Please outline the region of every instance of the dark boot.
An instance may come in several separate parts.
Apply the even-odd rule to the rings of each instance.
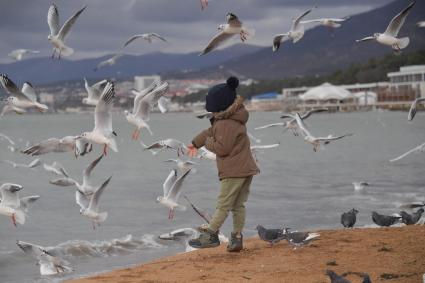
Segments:
[[[204,229],[206,230],[203,230],[198,238],[190,240],[188,243],[191,247],[199,249],[216,247],[220,245],[220,243],[217,232],[214,232],[208,229]]]
[[[243,237],[241,233],[231,233],[231,238],[229,243],[227,247],[227,251],[230,252],[238,252],[242,250],[243,248]]]

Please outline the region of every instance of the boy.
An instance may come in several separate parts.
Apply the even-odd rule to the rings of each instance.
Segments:
[[[236,95],[236,89],[240,83],[236,77],[230,77],[225,84],[220,84],[211,88],[206,97],[206,110],[213,113],[213,118],[210,119],[211,127],[203,131],[193,139],[192,144],[188,146],[190,156],[196,155],[198,148],[204,146],[209,150],[216,154],[216,158],[219,178],[221,183],[221,187],[217,202],[216,210],[207,228],[203,229],[199,237],[188,242],[193,248],[204,248],[215,247],[219,245],[218,232],[231,210],[233,215],[233,229],[230,242],[227,248],[228,252],[237,252],[243,249],[243,239],[242,232],[245,222],[245,202],[247,201],[252,177],[259,172],[250,149],[250,142],[247,132],[246,125],[249,115],[243,104],[243,98]]]

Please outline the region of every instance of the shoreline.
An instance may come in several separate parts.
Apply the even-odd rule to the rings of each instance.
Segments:
[[[339,274],[347,272],[356,273],[369,273],[372,282],[405,283],[417,283],[422,282],[422,277],[425,272],[425,253],[421,239],[425,233],[425,226],[413,226],[379,228],[361,228],[349,230],[319,230],[320,238],[306,246],[295,250],[283,241],[272,247],[267,243],[260,240],[256,237],[249,238],[244,241],[244,250],[239,253],[227,253],[225,243],[216,248],[200,250],[188,253],[183,253],[163,258],[144,264],[122,269],[115,270],[90,277],[72,280],[66,282],[81,283],[106,282],[184,282],[198,281],[213,282],[308,282],[322,283],[330,282],[324,271],[329,268]],[[358,275],[352,274],[346,277],[354,283],[362,280]]]

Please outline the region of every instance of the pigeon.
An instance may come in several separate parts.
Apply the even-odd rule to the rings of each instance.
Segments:
[[[285,227],[284,232],[285,238],[288,242],[290,245],[294,246],[295,250],[298,247],[309,244],[311,241],[319,237],[320,235],[319,233],[301,232],[292,232],[288,231],[291,229]]]
[[[83,98],[82,102],[87,105],[96,106],[99,101],[101,95],[105,86],[106,86],[107,82],[107,80],[102,80],[90,86],[87,81],[84,77],[85,88],[88,95],[88,97],[84,98]]]
[[[341,216],[341,224],[346,228],[352,228],[356,222],[356,216],[358,212],[359,211],[354,208],[347,212],[344,212]]]
[[[374,40],[383,45],[391,46],[394,51],[399,52],[408,46],[410,41],[409,37],[397,38],[399,32],[404,23],[411,8],[415,5],[415,1],[413,1],[402,11],[398,14],[392,19],[384,33],[376,33],[372,36],[366,37],[362,39],[355,41],[357,42],[361,42],[365,41]]]
[[[334,271],[330,270],[326,270],[326,275],[328,275],[331,281],[331,283],[351,283],[350,281],[346,279],[342,276],[337,275]]]
[[[150,43],[152,43],[153,39],[157,39],[163,41],[163,42],[167,42],[167,40],[163,37],[156,33],[147,33],[143,34],[140,34],[134,35],[128,39],[125,43],[123,47],[125,47],[135,40],[140,38],[145,40]]]
[[[261,225],[257,225],[256,229],[258,232],[259,237],[264,241],[268,242],[272,246],[282,240],[286,238],[286,236],[283,229],[267,229],[265,228]]]
[[[402,211],[401,210],[400,214],[402,218],[402,222],[407,225],[413,225],[417,223],[418,223],[421,218],[423,213],[424,213],[424,209],[422,208],[411,214],[406,213],[408,212]]]
[[[37,54],[41,52],[36,50],[22,49],[16,49],[9,53],[8,56],[18,61],[22,60],[24,55],[29,54]]]
[[[387,227],[399,222],[399,221],[401,217],[395,216],[383,215],[376,213],[378,212],[373,211],[372,214],[372,218],[373,222],[379,226],[382,226]]]
[[[71,29],[80,15],[86,8],[88,6],[84,6],[84,7],[78,11],[63,24],[61,28],[59,25],[59,13],[56,5],[52,4],[49,8],[47,18],[47,22],[49,26],[50,32],[48,36],[48,40],[53,46],[53,51],[52,58],[54,58],[56,52],[58,52],[58,56],[59,60],[62,56],[69,56],[75,53],[73,49],[65,45],[65,40]]]

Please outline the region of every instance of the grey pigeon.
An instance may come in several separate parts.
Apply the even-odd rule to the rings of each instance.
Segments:
[[[373,211],[372,214],[372,218],[373,222],[379,226],[385,226],[387,227],[392,225],[398,222],[399,221],[401,217],[385,215],[378,214],[377,212]]]
[[[282,240],[286,238],[285,237],[283,229],[267,229],[265,228],[261,225],[257,225],[256,229],[258,232],[259,237],[264,241],[269,242],[272,246]]]
[[[423,213],[424,213],[424,209],[422,208],[411,214],[406,213],[408,212],[402,211],[401,210],[400,214],[402,218],[402,222],[407,225],[413,225],[417,223],[420,219]]]
[[[341,224],[346,228],[352,228],[356,222],[356,215],[358,212],[358,210],[357,210],[353,208],[353,209],[347,212],[344,212],[341,216]]]
[[[331,283],[351,283],[351,282],[342,276],[336,274],[334,271],[330,270],[326,270],[326,275],[328,275],[331,281]]]
[[[295,248],[301,246],[306,245],[312,241],[312,240],[317,238],[321,235],[319,233],[301,232],[290,232],[288,228],[284,228],[284,234],[286,239],[290,245],[294,246]]]

